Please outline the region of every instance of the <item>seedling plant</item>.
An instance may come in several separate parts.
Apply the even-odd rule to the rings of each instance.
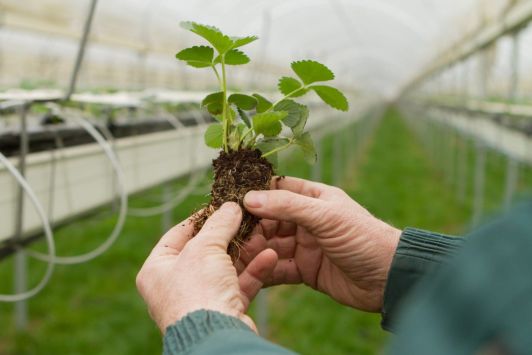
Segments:
[[[247,94],[238,92],[230,93],[228,89],[227,74],[229,67],[244,65],[250,63],[250,58],[242,51],[243,47],[257,40],[257,36],[231,37],[222,33],[218,28],[191,22],[182,22],[181,26],[201,37],[209,45],[199,45],[184,49],[176,54],[176,58],[195,68],[212,70],[218,82],[219,90],[206,96],[200,104],[218,121],[207,128],[204,136],[207,146],[221,150],[220,155],[213,161],[214,179],[211,195],[211,201],[207,207],[195,215],[195,232],[199,231],[208,217],[225,202],[234,201],[243,206],[243,198],[248,191],[269,189],[278,153],[292,146],[299,147],[310,164],[316,162],[316,153],[310,134],[304,130],[310,113],[307,106],[295,101],[312,91],[331,107],[341,111],[348,111],[348,102],[343,93],[334,87],[322,83],[335,79],[333,72],[323,64],[312,60],[304,60],[292,62],[290,67],[296,76],[282,76],[277,83],[281,98],[275,101],[269,99],[258,93]],[[239,230],[229,247],[228,252],[235,260],[238,256],[239,247],[260,220],[244,210],[243,220]]]

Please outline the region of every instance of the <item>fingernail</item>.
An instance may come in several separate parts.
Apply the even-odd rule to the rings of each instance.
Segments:
[[[262,192],[255,191],[251,191],[246,194],[246,195],[244,200],[246,205],[249,207],[254,208],[259,208],[265,205],[267,198],[266,194]]]
[[[227,202],[223,204],[220,209],[225,212],[235,214],[235,215],[239,213],[240,213],[241,210],[239,205],[237,203],[233,202]]]

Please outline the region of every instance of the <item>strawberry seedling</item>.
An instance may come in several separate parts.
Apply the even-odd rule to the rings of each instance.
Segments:
[[[227,72],[229,67],[244,65],[251,61],[241,48],[257,40],[257,36],[233,37],[225,35],[217,28],[192,22],[183,22],[181,26],[203,38],[208,44],[186,48],[177,53],[176,58],[195,68],[212,70],[219,84],[219,91],[206,95],[201,104],[217,121],[209,126],[205,133],[205,143],[210,147],[221,150],[219,157],[213,161],[214,180],[211,192],[211,203],[195,216],[195,232],[199,231],[206,219],[225,202],[233,201],[243,205],[243,198],[248,191],[269,189],[278,153],[293,146],[299,147],[308,161],[312,163],[317,159],[313,142],[309,133],[304,131],[310,111],[306,105],[296,102],[297,99],[313,91],[329,106],[342,111],[348,111],[348,101],[338,89],[322,83],[334,80],[334,73],[323,64],[312,60],[303,60],[290,63],[295,76],[286,76],[279,79],[278,88],[282,97],[276,101],[270,100],[259,94],[228,93]],[[239,230],[229,247],[228,252],[234,259],[238,257],[238,248],[260,220],[244,210],[243,220]],[[288,127],[284,131],[289,133],[283,135],[283,126]]]

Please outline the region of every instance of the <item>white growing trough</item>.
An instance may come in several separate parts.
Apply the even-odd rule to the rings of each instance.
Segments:
[[[74,218],[113,201],[116,197],[116,178],[108,159],[100,145],[96,143],[29,154],[26,159],[26,179],[47,211],[50,221],[55,224]],[[215,156],[216,151],[205,146],[203,139],[205,124],[202,125],[117,139],[112,144],[124,173],[126,190],[129,194],[141,191],[179,177],[187,175],[197,169],[207,167]],[[0,226],[0,242],[13,237],[15,231],[18,188],[17,182],[4,167],[0,165],[0,213],[3,217]],[[345,125],[360,118],[373,107],[373,102],[360,100],[356,103],[352,102],[353,109],[349,115],[331,116],[331,109],[314,109],[308,124],[311,131],[317,128],[329,130],[340,129]],[[22,234],[26,236],[39,232],[42,226],[40,220],[26,195],[23,221]],[[16,166],[18,159],[14,157],[10,159]]]
[[[60,222],[79,215],[110,202],[115,198],[116,178],[106,155],[98,143],[61,149],[55,152],[49,151],[30,154],[27,158],[26,177],[41,202],[48,212],[51,221]],[[189,173],[192,168],[207,167],[216,152],[204,146],[203,139],[203,125],[181,129],[119,139],[115,141],[114,146],[125,176],[125,185],[129,194],[158,185],[163,182]],[[15,225],[16,202],[18,191],[17,183],[4,167],[0,167],[0,210],[4,219],[0,226],[0,241],[13,236]],[[40,231],[41,223],[26,196],[23,229],[25,235]],[[55,169],[55,180],[53,188],[50,188],[54,169]]]

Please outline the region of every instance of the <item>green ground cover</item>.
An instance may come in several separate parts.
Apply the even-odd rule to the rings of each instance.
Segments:
[[[51,282],[41,294],[29,301],[30,320],[27,332],[18,332],[14,330],[11,304],[0,304],[0,354],[158,354],[161,349],[160,334],[148,317],[146,310],[135,289],[135,275],[149,251],[161,234],[161,217],[131,218],[127,222],[122,236],[108,253],[86,264],[74,266],[58,266]],[[324,138],[322,148],[323,180],[329,183],[336,178],[349,194],[376,215],[400,228],[413,226],[451,233],[461,233],[469,220],[470,206],[458,202],[451,187],[446,185],[441,172],[427,153],[419,140],[394,111],[389,111],[366,144],[355,145],[353,141],[357,127],[343,130],[341,134]],[[301,286],[273,288],[268,295],[270,314],[269,322],[270,336],[273,340],[304,354],[377,354],[382,352],[387,336],[379,327],[379,316],[351,310],[336,304],[323,295]],[[83,252],[96,245],[113,226],[114,216],[105,210],[93,217],[61,228],[57,230],[58,250],[60,254]],[[311,177],[312,168],[302,162],[296,153],[281,163],[280,174]],[[178,223],[207,199],[204,195],[189,198],[173,212],[173,221]],[[0,293],[11,292],[12,258],[0,262]],[[161,187],[131,198],[133,206],[150,206],[161,196]],[[342,140],[344,148],[341,161],[342,175],[333,174],[333,146],[338,139]],[[35,282],[42,276],[42,264],[30,262],[30,281]],[[184,181],[172,183],[172,189],[177,189]]]

